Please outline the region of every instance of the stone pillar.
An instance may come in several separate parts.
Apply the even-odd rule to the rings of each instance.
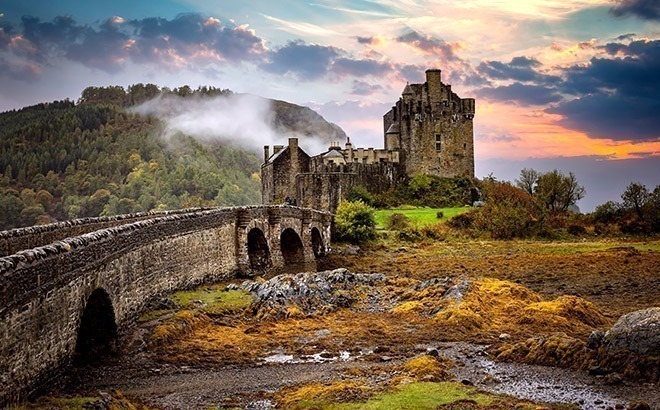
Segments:
[[[331,229],[332,223],[332,215],[328,214],[324,214],[322,217],[323,230],[322,228],[321,234],[323,242],[324,249],[324,253],[327,254],[329,253],[331,249],[330,245],[331,241],[332,227]]]
[[[281,240],[281,209],[273,207],[268,209],[268,218],[270,251],[273,268],[282,268],[284,265],[284,261],[281,249],[280,238]]]
[[[248,250],[248,233],[247,228],[251,220],[249,211],[245,209],[238,209],[236,217],[235,246],[236,266],[238,271],[243,274],[249,273],[250,269]]]
[[[302,212],[300,234],[301,232],[301,240],[303,244],[304,259],[305,263],[306,270],[316,270],[316,258],[314,254],[313,247],[312,237],[311,233],[312,225],[312,212],[308,209],[304,209]]]

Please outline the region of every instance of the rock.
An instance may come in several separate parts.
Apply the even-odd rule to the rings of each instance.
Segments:
[[[639,401],[631,404],[628,406],[627,410],[651,410],[651,408],[649,404],[644,402]]]
[[[339,308],[349,307],[354,303],[355,295],[351,293],[355,287],[361,285],[373,285],[386,279],[383,274],[372,274],[354,273],[342,268],[329,271],[278,275],[265,282],[251,281],[244,281],[239,288],[255,295],[255,300],[252,305],[252,309],[258,317],[288,317],[294,313],[299,316],[304,316],[331,312]]]
[[[619,385],[623,383],[623,378],[617,373],[612,373],[607,375],[606,375],[603,380],[604,384],[609,385]]]
[[[621,317],[610,330],[605,333],[603,340],[604,345],[610,350],[616,351],[625,350],[642,354],[648,354],[654,356],[660,356],[660,307],[655,307],[629,313]]]
[[[462,276],[459,278],[460,282],[455,285],[451,287],[443,294],[443,298],[446,298],[457,302],[461,302],[463,297],[468,290],[471,283],[466,277]]]
[[[439,355],[439,353],[437,349],[430,349],[427,351],[427,355],[434,357],[438,357]]]
[[[608,374],[608,371],[599,366],[593,366],[588,369],[588,373],[593,376],[602,376]]]
[[[461,380],[461,382],[463,385],[469,386],[472,386],[473,384],[470,380],[465,379]]]
[[[605,336],[605,332],[604,332],[600,330],[596,330],[591,333],[588,339],[587,344],[587,348],[594,350],[599,348],[602,344],[604,336]]]
[[[393,359],[391,357],[387,356],[380,356],[379,359],[381,362],[389,362]]]
[[[511,338],[511,335],[506,333],[503,333],[499,335],[499,339],[502,340],[507,340]]]
[[[358,255],[360,251],[360,248],[357,246],[347,246],[342,253],[344,254],[342,255]]]

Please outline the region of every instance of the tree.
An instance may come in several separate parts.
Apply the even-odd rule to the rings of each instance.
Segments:
[[[373,238],[375,234],[375,218],[373,209],[361,201],[352,202],[346,201],[342,201],[338,207],[335,218],[335,225],[338,238],[357,243]]]
[[[531,196],[533,196],[536,185],[541,174],[537,171],[533,169],[523,168],[520,173],[520,179],[515,179],[516,186],[523,190]]]
[[[634,210],[637,214],[640,219],[644,216],[643,208],[650,197],[648,190],[645,185],[638,183],[631,182],[621,196],[623,203],[624,208]]]
[[[578,184],[577,179],[571,171],[568,176],[555,169],[550,172],[542,174],[538,177],[536,187],[534,190],[534,196],[540,200],[546,208],[552,211],[566,211],[570,205],[574,205],[579,200],[583,198],[586,192],[584,188]]]

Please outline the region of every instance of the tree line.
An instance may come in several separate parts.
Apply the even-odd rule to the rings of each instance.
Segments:
[[[75,218],[197,206],[226,206],[260,202],[259,156],[240,149],[213,143],[202,143],[182,134],[176,135],[166,142],[158,137],[162,125],[157,118],[132,113],[124,107],[145,101],[159,94],[172,93],[185,96],[226,94],[231,91],[205,87],[193,90],[186,86],[171,90],[150,85],[137,84],[125,90],[121,87],[87,87],[77,103],[67,100],[40,104],[0,114],[0,230]]]

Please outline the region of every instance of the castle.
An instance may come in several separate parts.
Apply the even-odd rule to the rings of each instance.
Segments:
[[[264,204],[282,203],[287,200],[299,206],[334,212],[341,201],[357,186],[364,186],[369,192],[378,193],[392,188],[402,181],[418,174],[427,174],[450,178],[459,176],[474,177],[474,157],[473,120],[475,112],[475,100],[471,98],[461,98],[451,90],[451,85],[441,82],[441,69],[428,69],[426,73],[426,82],[421,84],[407,84],[395,106],[383,116],[384,149],[354,148],[348,138],[343,149],[338,143],[332,143],[327,152],[311,157],[299,147],[297,138],[289,138],[288,146],[274,145],[272,155],[269,146],[264,146],[264,163],[261,168],[262,182],[262,199]]]

